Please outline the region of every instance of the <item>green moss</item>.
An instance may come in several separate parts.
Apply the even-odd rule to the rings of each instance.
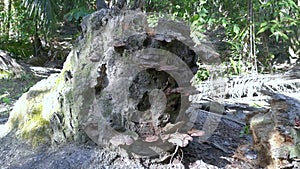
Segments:
[[[290,151],[289,155],[290,153],[290,158],[292,159],[296,159],[297,157],[297,160],[300,156],[300,145],[293,145],[295,146],[290,146],[289,149]]]
[[[30,141],[34,147],[47,142],[47,138],[49,138],[49,133],[50,124],[49,120],[43,118],[42,115],[42,106],[37,106],[39,107],[35,108],[29,116],[28,120],[24,122],[22,126],[20,126],[20,131],[21,137],[25,139]]]
[[[56,86],[60,85],[63,81],[63,77],[64,76],[60,75],[56,78],[55,85]]]
[[[13,77],[15,75],[13,73],[8,71],[0,70],[0,79],[8,79]]]
[[[73,104],[74,100],[73,102],[74,98],[73,95],[73,91],[69,91],[65,93],[65,97],[66,101],[67,101],[72,104]]]

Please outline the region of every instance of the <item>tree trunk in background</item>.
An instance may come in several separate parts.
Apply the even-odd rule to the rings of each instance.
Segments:
[[[35,30],[33,40],[33,45],[34,57],[38,57],[41,56],[42,49],[42,45],[41,40],[39,36],[38,25],[38,20],[36,16],[35,23]]]
[[[4,28],[4,24],[3,26],[4,21],[4,17],[0,17],[0,36],[3,36]],[[4,11],[5,8],[3,7],[5,7],[4,0],[0,0],[0,11]]]
[[[7,0],[9,1],[4,1],[5,4],[6,2],[5,6],[7,13],[7,20],[6,24],[5,33],[8,40],[10,36],[10,34],[9,36],[11,24],[12,10],[11,12],[12,8],[12,0]]]

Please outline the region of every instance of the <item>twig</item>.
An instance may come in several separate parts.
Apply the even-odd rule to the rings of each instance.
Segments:
[[[176,153],[177,153],[179,147],[180,146],[176,145],[176,149],[175,150],[171,155],[170,164],[169,162],[170,166],[172,162]]]

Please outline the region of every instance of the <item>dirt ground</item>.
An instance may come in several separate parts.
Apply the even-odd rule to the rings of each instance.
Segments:
[[[243,126],[231,122],[225,119],[223,119],[214,135],[206,142],[198,142],[196,139],[185,148],[179,150],[172,160],[168,159],[162,163],[158,163],[150,159],[137,159],[129,158],[123,155],[118,154],[111,149],[107,148],[101,148],[91,143],[88,143],[84,145],[77,145],[72,143],[53,147],[46,145],[37,148],[33,148],[25,142],[17,138],[13,132],[0,140],[0,156],[1,168],[13,169],[18,168],[26,169],[37,168],[50,169],[59,168],[63,169],[72,168],[175,168],[259,168],[255,164],[256,154],[253,150],[249,149],[251,141],[251,136],[240,137],[239,133],[243,128]]]

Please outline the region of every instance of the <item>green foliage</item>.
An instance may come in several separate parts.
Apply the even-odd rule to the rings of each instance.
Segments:
[[[0,100],[3,100],[1,101],[9,105],[11,104],[11,102],[10,98],[6,97],[4,97]]]
[[[28,15],[34,18],[34,20],[38,22],[38,27],[44,29],[42,30],[47,36],[55,35],[57,28],[58,24],[62,22],[64,18],[70,21],[74,19],[77,20],[82,17],[92,12],[93,8],[89,6],[90,1],[75,0],[75,1],[53,0],[24,0],[24,5],[27,10],[26,9]]]
[[[170,11],[172,8],[169,1],[167,0],[163,1],[159,0],[151,0],[151,2],[147,4],[146,5],[146,11],[149,12],[164,13],[170,13]]]
[[[85,16],[93,12],[95,10],[91,10],[84,7],[79,8],[73,9],[66,14],[64,16],[65,19],[69,21],[78,21],[80,20]]]
[[[11,52],[13,58],[28,58],[31,54],[32,56],[32,45],[30,41],[30,37],[34,30],[32,22],[32,18],[31,18],[27,15],[26,15],[24,6],[21,5],[21,0],[15,0],[17,1],[12,1],[12,10],[9,12],[4,10],[0,12],[0,18],[3,18],[3,20],[0,19],[0,49]]]
[[[26,13],[31,17],[34,18],[34,25],[43,27],[47,33],[54,33],[57,27],[58,19],[57,11],[60,11],[59,4],[60,1],[52,0],[25,0],[23,4],[27,10],[26,9]]]
[[[0,49],[7,51],[11,54],[12,54],[12,57],[16,59],[26,59],[33,54],[32,48],[32,44],[27,40],[18,40],[20,41],[13,40],[9,40],[1,42],[1,38],[0,40]]]
[[[23,59],[33,55],[34,43],[35,38],[41,38],[45,46],[52,46],[51,41],[53,38],[55,41],[58,31],[58,26],[61,26],[64,21],[64,17],[66,14],[67,18],[65,19],[77,19],[87,14],[92,12],[94,7],[90,4],[95,3],[95,0],[86,1],[78,0],[73,1],[57,0],[14,0],[12,1],[5,1],[5,3],[12,2],[10,10],[0,6],[0,28],[0,49],[8,51],[16,57],[14,58],[21,58]]]
[[[147,16],[147,21],[149,25],[149,27],[156,27],[158,23],[160,17],[159,14],[154,13]]]
[[[13,73],[8,71],[5,71],[0,69],[0,79],[8,79],[12,77],[13,77]]]
[[[229,58],[230,60],[230,66],[228,71],[227,69],[227,74],[230,75],[237,75],[242,74],[246,72],[246,68],[244,67],[246,67],[241,59],[236,60],[238,61],[234,60],[232,59],[234,58]]]
[[[246,125],[242,128],[244,129],[240,131],[240,135],[238,136],[243,137],[250,134],[250,126],[248,125]]]
[[[270,37],[274,36],[278,42],[280,38],[281,39],[285,41],[289,39],[288,34],[294,31],[292,27],[300,24],[299,15],[300,11],[300,7],[292,0],[282,1],[270,0],[265,3],[261,3],[259,7],[260,7],[261,10],[259,19],[260,21],[258,24],[258,30],[257,34],[260,34],[265,32],[269,30],[271,33]]]
[[[208,79],[210,75],[208,70],[204,68],[202,68],[200,67],[197,72],[195,76],[195,79],[196,83],[200,83],[206,80],[208,80]]]

